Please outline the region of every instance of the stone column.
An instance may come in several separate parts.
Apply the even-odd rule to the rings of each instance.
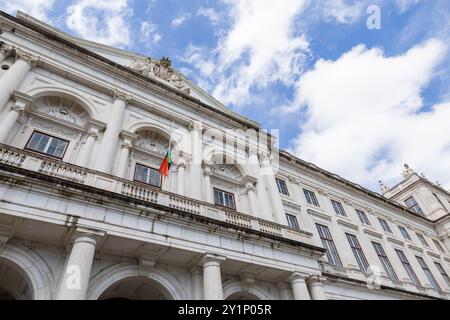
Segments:
[[[296,273],[293,273],[290,279],[294,297],[294,300],[311,300],[305,280],[308,276],[304,274],[298,272],[294,272]]]
[[[214,255],[210,254],[206,254],[202,260],[203,268],[203,296],[204,300],[223,300],[223,292],[221,276],[220,265],[225,259],[224,257]]]
[[[197,182],[202,181],[202,151],[202,123],[197,121],[191,123],[189,127],[191,134],[191,152],[192,156],[190,170],[190,179],[193,183],[190,185],[189,192],[189,196],[195,199],[200,200],[204,200],[202,193],[202,184]]]
[[[265,180],[261,174],[261,170],[259,162],[258,155],[256,150],[251,149],[249,152],[249,167],[252,174],[257,180],[256,187],[256,192],[255,196],[257,200],[258,208],[260,209],[257,213],[259,218],[271,221],[273,220],[273,215],[271,211],[271,206],[269,202],[268,195],[265,184]]]
[[[116,176],[120,177],[121,178],[125,178],[126,172],[128,165],[129,161],[130,151],[133,147],[133,143],[138,140],[138,135],[135,134],[130,132],[124,131],[122,131],[120,135],[123,140],[123,142],[121,146],[121,150],[120,154],[119,161],[116,171]]]
[[[97,138],[98,138],[99,132],[105,128],[106,124],[96,120],[92,119],[88,122],[87,128],[88,134],[85,142],[83,147],[79,156],[78,165],[86,168],[90,168],[90,162],[92,158],[93,149]]]
[[[22,93],[15,91],[14,90],[12,99],[13,104],[11,106],[9,111],[1,122],[0,125],[0,143],[6,143],[7,138],[14,126],[16,122],[19,118],[21,113],[25,111],[30,105],[33,101],[32,97]]]
[[[291,288],[288,283],[287,283],[283,281],[278,284],[278,288],[280,297],[280,300],[291,300],[292,298],[292,292]]]
[[[257,200],[256,199],[255,191],[256,191],[254,184],[249,182],[246,186],[246,189],[249,201],[251,214],[256,217],[260,216],[259,215],[259,211],[260,211]]]
[[[211,164],[203,163],[202,168],[203,166],[203,176],[204,174],[203,183],[204,181],[203,188],[204,196],[203,200],[209,203],[214,203],[214,200],[212,196],[213,191],[212,190],[210,177],[212,173],[212,168]]]
[[[88,288],[92,266],[94,260],[95,250],[98,238],[98,237],[104,235],[101,233],[97,233],[78,231],[74,238],[73,245],[64,272],[57,296],[57,300],[85,300]]]
[[[181,195],[185,195],[185,180],[184,182],[186,163],[183,161],[185,160],[179,160],[179,162],[177,166],[177,194]]]
[[[324,290],[323,285],[323,281],[326,279],[319,276],[310,276],[307,281],[307,285],[309,289],[309,293],[311,297],[311,300],[327,300]]]
[[[0,111],[3,110],[7,103],[9,102],[12,91],[18,89],[20,85],[27,75],[30,70],[38,64],[39,58],[26,53],[19,49],[15,49],[16,61],[4,75],[0,79]]]
[[[95,169],[99,171],[111,174],[114,162],[115,154],[119,140],[119,136],[124,119],[126,106],[131,97],[125,94],[118,92],[116,92],[114,96],[114,101],[107,126],[103,136],[96,164]]]
[[[78,164],[79,166],[87,168],[89,167],[89,163],[91,159],[92,154],[94,145],[96,140],[98,136],[98,131],[92,129],[88,131],[88,135],[85,142],[83,149],[82,147],[82,152],[79,159]]]
[[[202,269],[198,268],[193,268],[191,271],[192,299],[195,300],[203,300],[203,289],[202,291],[203,285],[203,274]]]
[[[268,189],[269,197],[274,216],[276,222],[280,224],[287,225],[286,215],[285,214],[284,209],[275,179],[272,166],[270,160],[271,159],[270,155],[261,152],[260,156],[261,158],[262,170],[261,174]]]

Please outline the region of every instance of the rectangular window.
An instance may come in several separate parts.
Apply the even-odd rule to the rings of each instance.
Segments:
[[[418,214],[423,215],[423,211],[422,210],[417,203],[413,197],[411,197],[405,200],[405,202],[406,206],[411,210],[417,213]]]
[[[437,268],[441,274],[443,278],[444,278],[450,288],[450,279],[448,275],[441,264],[438,262],[434,262]]]
[[[381,263],[382,264],[385,271],[389,278],[393,280],[398,280],[398,278],[386,254],[381,244],[380,244],[376,242],[372,242],[374,248],[376,253],[378,256]]]
[[[305,189],[303,189],[304,193],[306,199],[308,204],[313,205],[319,207],[320,207],[317,199],[315,193],[309,190]]]
[[[345,217],[347,216],[345,211],[341,203],[337,201],[333,200],[331,200],[333,207],[336,213],[337,214]]]
[[[297,218],[296,216],[290,214],[286,214],[287,220],[289,227],[296,229],[300,229]]]
[[[416,256],[417,259],[424,272],[425,273],[433,288],[439,291],[441,291],[441,290],[437,282],[427,265],[425,261],[422,257],[418,256]]]
[[[395,249],[396,252],[401,262],[409,276],[412,282],[417,286],[421,286],[420,282],[414,271],[407,258],[403,251],[399,250],[400,249]]]
[[[365,272],[369,271],[368,270],[369,265],[367,260],[362,249],[356,236],[346,233],[347,238],[354,255],[357,262],[361,271]]]
[[[284,195],[289,196],[289,192],[285,181],[278,178],[276,178],[276,181],[279,193],[280,193]]]
[[[436,247],[441,253],[445,253],[445,251],[442,245],[437,240],[433,239],[433,241]]]
[[[425,247],[429,247],[429,245],[425,238],[422,234],[416,233],[417,236],[421,242]]]
[[[316,224],[319,234],[320,237],[323,245],[326,250],[326,255],[330,265],[338,266],[342,266],[342,263],[339,256],[328,227],[318,224]]]
[[[412,240],[406,228],[402,226],[398,226],[398,227],[404,238],[408,240]]]
[[[382,219],[383,218],[378,218],[379,221],[381,226],[382,226],[382,228],[385,232],[392,233],[392,231],[389,225],[386,220]]]
[[[235,210],[236,208],[234,199],[234,195],[230,193],[214,188],[214,200],[216,205],[218,205],[233,209]]]
[[[365,224],[370,226],[371,224],[369,219],[364,211],[357,209],[356,208],[356,212],[362,224]]]
[[[156,187],[161,187],[161,176],[158,170],[139,164],[136,164],[134,178],[135,181],[141,182]]]
[[[69,143],[69,142],[52,136],[41,133],[37,131],[34,131],[31,137],[26,146],[26,149],[30,150],[51,156],[57,158],[62,159]]]

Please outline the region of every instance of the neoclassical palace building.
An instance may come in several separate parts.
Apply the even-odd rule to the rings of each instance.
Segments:
[[[381,182],[381,193],[375,193],[277,148],[275,135],[266,134],[257,123],[231,111],[174,69],[168,58],[154,59],[73,37],[20,12],[15,17],[0,12],[0,299],[192,299],[281,300],[366,299],[450,299],[450,193],[405,165],[402,182],[390,189]],[[169,176],[161,177],[159,167],[169,150],[171,154]]]

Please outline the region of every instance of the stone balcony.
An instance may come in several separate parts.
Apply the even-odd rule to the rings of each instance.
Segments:
[[[236,229],[244,231],[250,231],[264,237],[291,242],[301,243],[312,251],[324,251],[324,249],[314,246],[312,239],[312,233],[301,230],[295,229],[256,217],[183,196],[139,183],[74,165],[32,152],[0,144],[0,167],[5,171],[11,171],[19,174],[31,172],[69,182],[73,185],[83,187],[89,187],[119,195],[126,198],[144,203],[148,206],[154,206],[161,210],[182,212],[205,220],[212,220],[226,228],[231,226]]]

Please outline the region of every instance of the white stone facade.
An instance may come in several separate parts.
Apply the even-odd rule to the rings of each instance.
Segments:
[[[155,60],[71,37],[23,14],[13,17],[1,12],[0,85],[0,299],[262,299],[449,299],[450,250],[450,194],[406,167],[404,182],[390,189],[383,185],[384,196],[379,195],[275,148],[275,141],[257,144],[258,124],[230,111],[172,68],[168,59]],[[171,141],[173,149],[170,173],[159,188],[136,181],[136,166],[158,169]],[[336,264],[328,259],[316,224],[327,227],[338,256]],[[30,148],[31,138],[37,133],[64,143],[64,152],[56,157],[57,148],[50,143],[39,146],[40,153]],[[346,234],[355,236],[370,268],[362,272]],[[380,243],[395,273],[394,277],[386,272],[372,242]],[[213,189],[225,191],[228,208],[218,205]],[[416,277],[412,278],[395,250],[403,251]],[[423,214],[407,209],[412,196]],[[356,209],[365,213],[371,225],[363,224]],[[392,231],[384,231],[377,218],[385,219]],[[344,214],[338,214],[331,200],[341,203]],[[225,148],[221,142],[225,131],[234,139],[226,139]],[[315,200],[307,199],[304,189],[314,193]],[[285,195],[275,179],[285,182]],[[399,226],[408,232],[409,240]]]

